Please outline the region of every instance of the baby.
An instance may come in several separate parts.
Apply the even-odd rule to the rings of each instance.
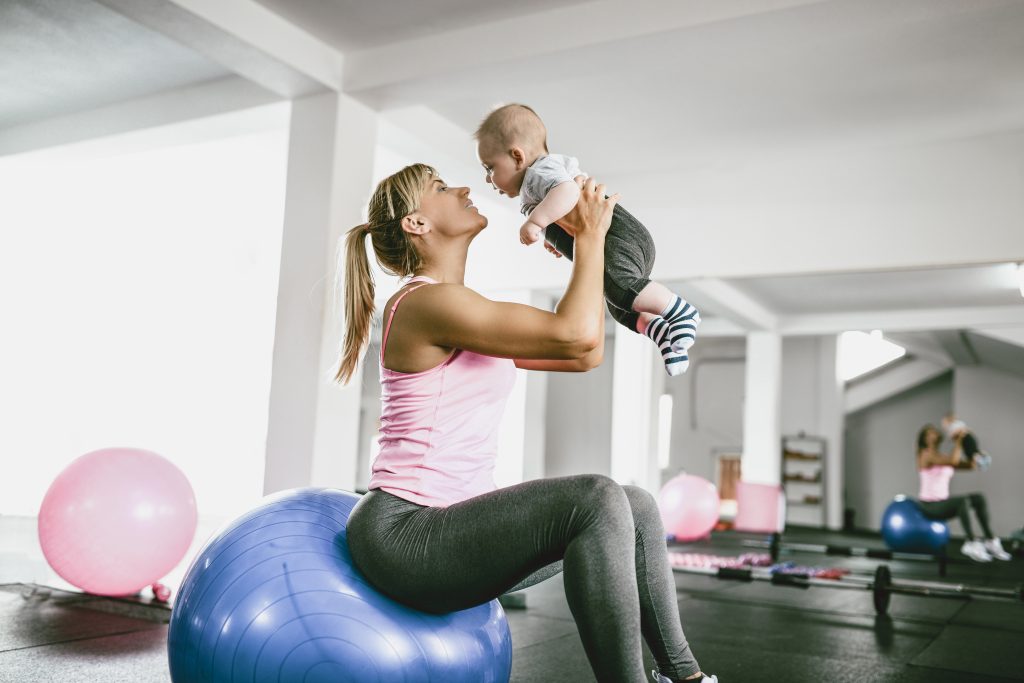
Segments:
[[[546,128],[537,114],[526,105],[510,104],[495,109],[482,122],[475,134],[478,157],[486,172],[486,179],[500,194],[520,198],[521,210],[527,218],[520,231],[521,243],[530,245],[544,237],[546,248],[557,256],[573,257],[574,238],[555,223],[575,207],[581,193],[574,177],[583,175],[576,158],[548,153]],[[605,244],[604,294],[612,318],[629,329],[648,336],[659,348],[667,373],[673,377],[685,372],[689,364],[688,349],[693,344],[700,317],[696,308],[661,284],[649,280],[655,257],[655,247],[648,229],[623,208],[616,204]]]
[[[990,455],[980,449],[976,436],[967,426],[965,422],[957,418],[954,413],[948,413],[942,420],[942,425],[947,436],[951,439],[961,438],[961,447],[965,460],[973,462],[978,469],[984,470],[988,469],[992,459]]]

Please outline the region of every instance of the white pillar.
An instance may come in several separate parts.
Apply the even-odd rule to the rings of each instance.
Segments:
[[[355,483],[358,443],[360,394],[359,370],[346,388],[332,382],[331,369],[336,363],[342,337],[341,297],[335,295],[334,284],[344,263],[337,263],[337,244],[347,229],[364,221],[364,209],[373,187],[372,173],[376,141],[376,116],[373,111],[345,95],[331,92],[298,99],[292,103],[287,183],[276,328],[272,368],[264,486],[265,494],[298,486],[318,485],[352,489]]]
[[[501,487],[543,477],[545,472],[545,439],[547,384],[548,372],[519,370],[515,386],[508,399],[499,430],[499,451],[494,476],[496,484]],[[527,290],[512,290],[486,293],[493,299],[521,303],[552,311],[554,302],[551,296]]]
[[[657,414],[653,408],[652,393],[655,347],[647,338],[616,323],[611,323],[614,329],[613,378],[610,474],[613,479],[621,484],[634,484],[656,493],[658,485],[658,467],[655,443],[652,438],[652,420]]]
[[[547,414],[548,372],[525,371],[526,381],[522,474],[523,482],[544,477],[546,465],[546,432]],[[547,310],[553,310],[554,300],[549,295],[533,292],[529,302],[533,306]]]
[[[837,357],[839,335],[825,335],[820,338],[819,375],[820,379],[819,396],[818,432],[826,441],[826,455],[824,467],[825,526],[833,530],[842,528],[844,502],[843,498],[844,438],[845,415],[844,410],[844,384],[839,374]]]
[[[748,332],[747,343],[743,429],[742,480],[749,483],[779,484],[781,477],[781,384],[782,351],[781,336],[777,332]]]

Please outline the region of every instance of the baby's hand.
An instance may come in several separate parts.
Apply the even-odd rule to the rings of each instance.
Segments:
[[[542,227],[530,222],[525,222],[521,228],[520,233],[520,237],[521,243],[528,246],[534,243],[540,239],[543,233],[543,229]]]
[[[546,241],[544,243],[544,247],[557,258],[562,258],[562,254],[552,245]]]

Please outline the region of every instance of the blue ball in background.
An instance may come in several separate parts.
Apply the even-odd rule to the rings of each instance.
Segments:
[[[305,682],[508,683],[512,657],[511,635],[503,609],[497,601],[441,616],[413,610],[376,591],[352,564],[346,537],[347,518],[361,496],[340,490],[307,488],[288,491],[268,497],[261,505],[226,526],[206,544],[187,571],[172,612],[168,633],[170,673],[174,683]]]
[[[885,544],[892,550],[907,552],[938,554],[944,553],[950,534],[948,526],[944,522],[927,518],[914,500],[901,495],[892,501],[883,513],[881,531]]]

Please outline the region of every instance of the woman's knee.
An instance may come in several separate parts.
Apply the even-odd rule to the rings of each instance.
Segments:
[[[987,502],[983,494],[979,493],[971,493],[968,497],[972,505],[977,509],[983,509],[987,507]]]
[[[664,536],[662,521],[656,498],[647,490],[636,486],[626,485],[622,487],[629,501],[634,522],[636,528],[654,536]]]
[[[606,475],[580,475],[578,482],[583,488],[582,502],[592,511],[599,514],[600,518],[627,522],[632,526],[632,513],[629,499],[623,487]]]

